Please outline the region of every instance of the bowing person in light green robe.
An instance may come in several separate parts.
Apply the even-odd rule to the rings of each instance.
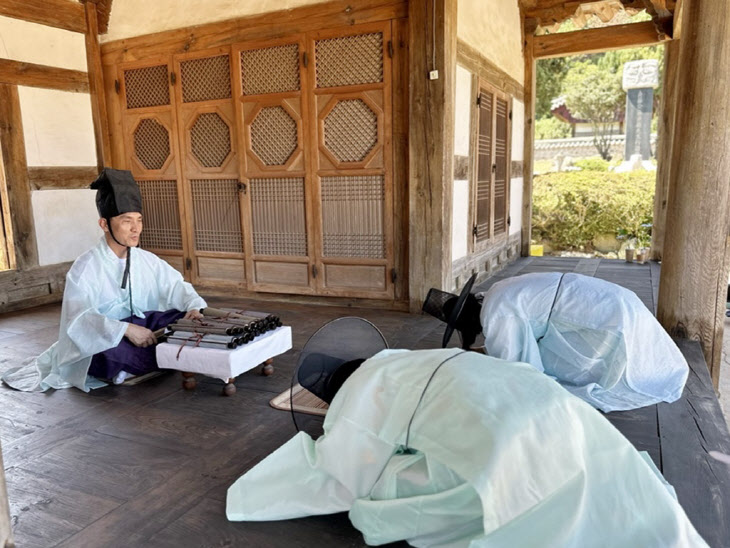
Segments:
[[[345,511],[370,546],[404,539],[414,546],[515,548],[544,547],[626,547],[657,548],[706,546],[647,455],[641,454],[596,410],[532,367],[455,349],[419,351],[385,350],[363,363],[346,381],[334,397],[324,423],[324,434],[316,442],[301,432],[235,482],[228,490],[227,517],[232,521],[277,520]]]

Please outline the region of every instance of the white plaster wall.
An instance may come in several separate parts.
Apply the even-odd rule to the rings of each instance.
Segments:
[[[523,180],[522,177],[518,178],[512,178],[510,182],[510,224],[509,235],[521,232],[522,214]]]
[[[467,255],[468,229],[469,186],[468,180],[454,180],[452,211],[452,262]]]
[[[156,0],[152,3],[148,0],[117,0],[113,5],[107,34],[101,36],[101,41],[105,42],[168,30],[176,29],[275,11],[294,8],[323,2],[328,0]]]
[[[85,48],[85,40],[83,34],[23,21],[17,19],[0,16],[0,57],[13,60],[76,70],[87,71]]]
[[[31,200],[36,230],[36,237],[40,266],[75,260],[82,253],[94,246],[102,232],[97,223],[98,215],[95,204],[95,191],[83,189],[84,190],[45,190],[32,192]]]
[[[522,38],[519,8],[517,0],[458,0],[457,31],[457,37],[467,43],[520,83],[524,82],[524,63],[522,51]]]
[[[455,93],[454,124],[454,155],[469,156],[470,131],[471,86],[472,74],[468,70],[458,64],[456,70]]]
[[[28,166],[92,166],[97,164],[90,98],[89,94],[67,92],[27,87],[19,87],[19,94]]]
[[[523,161],[524,157],[524,137],[525,115],[525,104],[517,99],[513,99],[512,110],[513,117],[512,122],[511,151],[511,159],[514,161]]]

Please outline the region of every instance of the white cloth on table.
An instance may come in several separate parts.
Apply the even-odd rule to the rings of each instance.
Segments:
[[[156,348],[156,355],[159,369],[173,369],[187,372],[204,374],[210,377],[221,379],[225,382],[255,367],[268,359],[283,353],[292,348],[291,326],[281,326],[276,329],[259,335],[252,341],[235,349],[223,349],[199,347],[194,348],[194,342],[189,342],[182,346],[177,342],[159,344]]]
[[[461,351],[457,349],[419,351],[385,350],[363,363],[337,392],[324,421],[324,434],[316,442],[301,432],[238,479],[227,491],[227,518],[233,521],[279,520],[345,511],[370,546],[405,539],[414,546],[506,548],[527,547],[583,548],[602,547],[681,548],[706,546],[654,467],[599,413],[529,365],[509,362],[467,351],[446,362],[435,374],[419,406],[419,398],[438,365]],[[409,440],[410,452],[404,451],[408,426],[415,409]]]
[[[115,347],[121,342],[128,324],[119,320],[131,316],[144,317],[144,311],[162,311],[172,309],[184,311],[206,307],[206,303],[174,268],[154,254],[138,248],[130,249],[130,279],[126,289],[120,289],[123,273],[119,267],[119,260],[102,237],[96,246],[76,259],[66,276],[58,341],[36,358],[20,367],[11,369],[2,376],[2,380],[14,388],[22,390],[39,390],[67,388],[73,386],[86,391],[106,384],[87,375],[93,355]],[[133,312],[130,312],[130,289],[132,293]]]
[[[525,362],[553,377],[569,391],[605,412],[638,408],[663,401],[672,403],[681,396],[689,371],[688,364],[678,348],[652,314],[632,291],[603,280],[574,273],[531,273],[496,282],[485,294],[480,315],[487,354],[507,360]]]

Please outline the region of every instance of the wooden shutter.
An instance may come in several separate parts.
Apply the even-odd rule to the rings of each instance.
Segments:
[[[478,122],[477,160],[475,234],[476,242],[487,240],[490,235],[492,174],[493,158],[493,108],[494,94],[482,87],[479,92],[478,109],[479,107]]]
[[[509,102],[497,96],[495,114],[495,134],[494,205],[494,227],[493,232],[495,236],[506,232],[507,228],[508,206],[507,192],[508,194],[509,152],[508,140],[509,134]]]

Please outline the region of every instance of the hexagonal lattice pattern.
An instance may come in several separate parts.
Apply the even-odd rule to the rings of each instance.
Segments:
[[[141,121],[134,132],[134,141],[135,155],[143,166],[149,170],[158,170],[162,168],[170,154],[170,145],[168,129],[155,119],[149,118]]]
[[[324,129],[325,145],[340,162],[361,162],[373,148],[377,142],[377,116],[362,99],[351,99],[338,102],[324,120]]]
[[[218,113],[212,112],[200,114],[190,129],[190,137],[192,153],[202,166],[210,168],[221,167],[231,150],[230,128]]]
[[[296,123],[283,107],[279,106],[262,108],[251,125],[251,139],[253,152],[262,160],[265,165],[284,165],[296,149],[298,144],[297,127]]]

